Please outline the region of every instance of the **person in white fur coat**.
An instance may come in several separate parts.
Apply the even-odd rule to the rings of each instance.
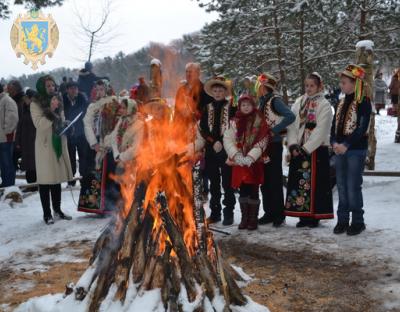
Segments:
[[[113,181],[109,178],[109,173],[113,171],[116,165],[110,148],[106,146],[104,141],[106,136],[112,132],[117,124],[120,105],[118,97],[114,96],[112,88],[107,81],[100,80],[96,82],[96,89],[97,101],[90,104],[83,120],[85,135],[88,142],[92,150],[92,154],[88,155],[92,174],[88,175],[82,186],[78,207],[78,211],[102,214],[109,213],[115,209],[115,199],[118,193],[113,186]]]
[[[324,97],[322,77],[315,72],[308,75],[305,81],[305,86],[306,94],[297,99],[292,108],[292,111],[296,117],[295,122],[288,127],[287,141],[290,155],[290,163],[285,210],[285,216],[300,217],[297,227],[318,227],[320,219],[333,219],[333,204],[330,180],[329,154],[330,136],[330,132],[333,116],[332,110],[329,102]]]

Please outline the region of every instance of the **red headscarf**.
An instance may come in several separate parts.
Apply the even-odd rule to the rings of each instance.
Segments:
[[[245,156],[254,146],[256,144],[265,138],[270,138],[270,129],[267,124],[263,115],[259,111],[256,106],[254,98],[248,95],[244,95],[239,99],[238,104],[238,110],[235,116],[235,120],[237,128],[236,142],[238,146],[242,151]],[[243,114],[240,110],[241,105],[244,100],[251,103],[253,107],[253,111],[248,114]]]

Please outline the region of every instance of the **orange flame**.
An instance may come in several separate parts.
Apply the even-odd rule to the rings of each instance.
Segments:
[[[192,183],[192,169],[191,160],[186,157],[180,157],[186,152],[188,144],[193,142],[196,124],[196,120],[181,122],[173,121],[171,110],[166,107],[160,108],[161,103],[149,103],[142,106],[143,114],[150,116],[145,123],[145,132],[143,143],[139,145],[135,159],[124,167],[125,171],[122,176],[117,177],[120,184],[121,195],[124,202],[122,214],[125,219],[132,206],[136,187],[141,183],[146,183],[146,191],[143,205],[144,209],[150,209],[150,213],[154,220],[152,232],[153,240],[158,234],[158,254],[163,254],[167,243],[171,241],[163,227],[163,223],[157,205],[154,201],[158,192],[164,192],[168,201],[168,208],[171,216],[182,234],[189,255],[193,256],[199,246],[194,215],[194,210]],[[195,107],[194,103],[175,103],[175,107]],[[194,101],[185,96],[184,101]],[[175,256],[173,249],[170,256]]]

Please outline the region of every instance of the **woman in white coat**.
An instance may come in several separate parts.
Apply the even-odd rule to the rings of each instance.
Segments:
[[[38,95],[31,104],[30,109],[33,123],[36,129],[35,150],[35,162],[40,195],[44,216],[44,220],[46,224],[53,224],[54,222],[50,207],[50,193],[51,195],[52,207],[55,215],[62,219],[71,220],[71,217],[62,212],[61,207],[61,183],[72,180],[72,171],[68,152],[66,136],[59,136],[58,134],[65,123],[62,101],[60,97],[55,93],[56,89],[56,85],[54,79],[50,76],[44,76],[39,79],[36,86]]]
[[[330,104],[325,98],[323,91],[323,84],[321,76],[315,72],[308,75],[305,81],[306,94],[297,99],[292,108],[292,110],[296,117],[295,122],[289,126],[287,136],[288,146],[291,158],[290,163],[285,210],[285,215],[301,218],[296,227],[318,227],[320,219],[331,219],[334,217],[333,212],[333,204],[330,180],[329,153],[330,135],[330,131],[333,115]]]

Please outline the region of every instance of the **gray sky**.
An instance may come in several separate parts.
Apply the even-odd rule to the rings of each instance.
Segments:
[[[217,15],[206,13],[203,9],[199,8],[196,1],[192,0],[115,0],[114,6],[109,25],[118,25],[117,31],[120,35],[108,45],[106,49],[97,51],[93,59],[97,59],[106,56],[114,56],[119,50],[127,54],[134,52],[147,44],[151,41],[156,42],[168,43],[173,39],[179,38],[184,34],[199,30],[206,23],[216,19]],[[61,7],[43,9],[44,14],[51,14],[56,21],[60,32],[60,41],[56,51],[52,58],[46,57],[46,65],[39,65],[38,71],[45,71],[60,67],[80,68],[85,57],[78,47],[82,42],[75,38],[74,32],[79,23],[74,13],[74,7],[78,4],[78,10],[85,13],[89,11],[93,12],[93,19],[98,18],[99,9],[94,5],[101,0],[80,1],[76,0],[65,0],[65,4]],[[26,9],[22,6],[12,6],[12,16],[7,20],[0,20],[0,77],[18,76],[22,74],[29,74],[34,73],[30,65],[23,65],[23,57],[17,58],[11,46],[10,39],[10,32],[13,22],[17,15],[25,13]]]

